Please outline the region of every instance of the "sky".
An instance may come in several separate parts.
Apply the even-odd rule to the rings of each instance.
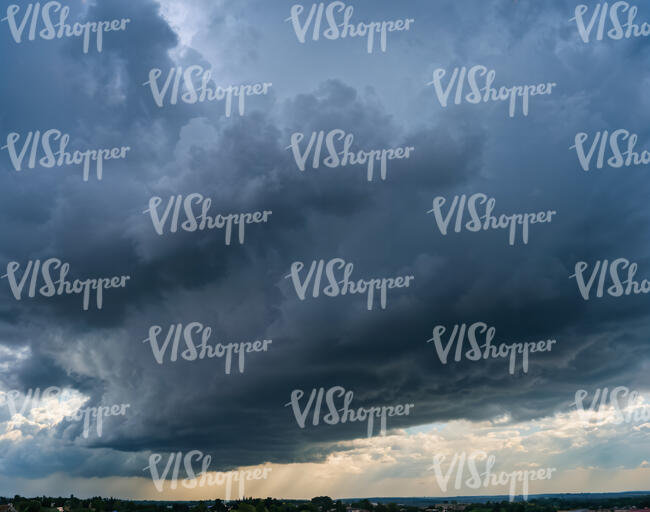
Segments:
[[[623,129],[638,136],[635,152],[650,149],[649,38],[605,38],[583,41],[574,18],[579,1],[475,0],[350,1],[353,23],[413,19],[408,30],[388,32],[385,53],[377,44],[369,54],[365,37],[313,40],[310,26],[302,44],[291,22],[291,9],[303,4],[300,23],[307,19],[312,2],[245,0],[70,1],[68,23],[130,19],[124,30],[105,32],[100,52],[93,37],[85,54],[81,37],[28,40],[29,20],[20,43],[15,42],[8,19],[0,22],[0,145],[0,266],[4,275],[18,261],[17,281],[30,261],[54,259],[69,263],[69,280],[129,275],[123,286],[104,289],[101,309],[92,291],[87,311],[80,295],[28,296],[29,280],[17,301],[8,275],[0,280],[0,495],[108,495],[137,499],[212,499],[226,496],[226,485],[173,486],[170,479],[159,492],[148,468],[157,453],[161,473],[172,453],[210,455],[210,473],[269,467],[268,478],[246,482],[246,495],[282,498],[507,494],[507,485],[441,487],[432,462],[442,455],[445,472],[454,457],[479,453],[494,456],[496,472],[555,467],[551,479],[530,482],[530,493],[650,490],[650,295],[596,296],[595,288],[585,301],[574,276],[577,262],[587,262],[586,282],[595,263],[623,258],[638,265],[636,280],[650,279],[649,165],[582,169],[574,146],[577,133],[588,133],[587,152],[596,133]],[[531,224],[527,244],[518,236],[510,246],[507,230],[453,231],[443,235],[431,210],[435,197],[445,197],[444,215],[456,196],[481,193],[495,199],[495,214],[556,211],[551,222]],[[446,69],[445,88],[455,68],[478,66],[496,71],[495,87],[555,83],[551,93],[530,97],[528,114],[509,115],[507,102],[453,103],[442,106],[431,83],[436,69]],[[354,135],[353,151],[413,147],[409,158],[388,160],[386,178],[367,179],[366,164],[298,169],[291,147],[293,133],[305,134],[298,150],[303,153],[313,132],[338,130]],[[160,69],[159,88],[177,66],[210,69],[212,87],[270,83],[266,94],[246,96],[243,116],[235,104],[229,117],[222,100],[156,105],[149,71]],[[129,147],[124,158],[105,160],[100,181],[93,165],[85,182],[81,165],[28,168],[29,146],[20,172],[11,160],[10,136],[19,133],[18,152],[29,133],[51,129],[70,135],[69,151]],[[313,390],[337,387],[353,392],[354,408],[413,404],[408,415],[388,417],[386,432],[368,437],[367,422],[325,423],[326,405],[318,425],[309,414],[302,429],[290,405],[293,391],[302,389],[301,412]],[[246,223],[243,243],[235,225],[229,245],[223,229],[156,233],[150,200],[160,196],[159,217],[172,197],[196,193],[211,199],[210,216],[270,211],[266,222]],[[300,285],[314,260],[353,262],[353,279],[413,277],[408,287],[388,289],[384,309],[378,291],[370,310],[364,294],[314,297],[310,286],[302,301],[290,273],[301,261]],[[444,326],[445,345],[455,325],[478,323],[495,329],[495,344],[555,340],[550,349],[530,354],[526,372],[520,358],[511,373],[508,358],[455,359],[453,346],[445,363],[432,340],[436,326]],[[152,326],[161,326],[160,347],[173,324],[210,326],[209,345],[272,340],[264,351],[246,353],[243,373],[236,355],[228,374],[224,358],[157,360],[150,340]],[[103,418],[102,433],[68,417],[91,407],[123,405],[126,413]],[[582,415],[575,394],[586,391],[585,410],[605,388],[633,391],[635,396]],[[635,1],[637,23],[650,22],[650,6]],[[18,24],[29,4],[19,0]],[[617,406],[629,414],[619,422]],[[46,387],[61,393],[42,397]]]

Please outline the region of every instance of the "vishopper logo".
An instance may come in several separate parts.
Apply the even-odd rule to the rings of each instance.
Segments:
[[[373,53],[377,39],[381,50],[386,53],[388,33],[394,32],[409,31],[415,20],[411,18],[401,19],[390,21],[375,21],[367,23],[361,22],[355,24],[351,22],[354,12],[354,7],[342,1],[333,1],[326,5],[324,2],[312,5],[302,22],[301,17],[305,9],[302,5],[296,4],[292,6],[289,17],[284,21],[291,22],[297,38],[300,43],[305,43],[308,32],[313,25],[313,31],[311,37],[314,41],[318,41],[322,35],[326,40],[334,40],[359,37],[365,37],[367,42],[367,53]],[[324,20],[327,28],[323,27]]]
[[[4,393],[0,393],[0,405],[6,402],[11,417],[18,415],[25,417],[31,409],[39,407],[43,404],[47,406],[49,400],[56,399],[57,405],[61,405],[66,399],[66,392],[59,387],[53,386],[45,389],[41,395],[40,388],[30,389],[24,394],[18,390],[14,390]],[[80,408],[76,409],[74,413],[64,416],[62,419],[69,422],[78,422],[83,420],[83,437],[88,439],[91,428],[91,417],[94,421],[97,437],[101,437],[103,433],[103,418],[113,416],[125,416],[130,404],[115,404],[117,405]],[[18,410],[17,404],[22,396],[22,404]]]
[[[37,406],[42,402],[46,402],[50,399],[58,399],[63,393],[62,389],[58,387],[52,386],[45,389],[42,394],[40,388],[30,389],[24,394],[17,390],[11,390],[7,392],[0,392],[0,405],[7,405],[11,418],[18,414],[24,416],[28,413],[31,408]],[[17,402],[23,395],[22,405],[19,410],[17,407]]]
[[[203,454],[200,450],[194,450],[183,455],[183,451],[168,455],[162,474],[158,465],[163,459],[163,454],[154,453],[149,458],[149,466],[145,467],[143,471],[149,470],[152,480],[158,492],[163,492],[166,482],[169,489],[176,490],[179,486],[179,478],[182,463],[186,477],[181,480],[181,486],[190,489],[208,486],[225,486],[225,500],[230,501],[233,488],[233,483],[237,483],[237,496],[240,501],[244,497],[246,481],[268,479],[268,473],[272,471],[272,467],[266,466],[249,469],[225,472],[209,472],[212,456]],[[195,473],[195,463],[200,463],[201,472]]]
[[[447,329],[443,325],[438,325],[433,328],[432,338],[428,339],[427,344],[433,341],[438,356],[442,364],[447,364],[450,351],[455,342],[456,346],[454,360],[458,363],[464,356],[467,360],[474,361],[501,358],[509,358],[509,374],[514,375],[518,356],[521,357],[523,373],[527,373],[529,366],[529,353],[550,352],[556,340],[552,339],[533,342],[517,342],[509,344],[504,343],[492,345],[492,341],[496,335],[496,328],[490,327],[484,322],[476,322],[468,326],[464,323],[460,325],[456,324],[453,328],[446,344],[443,343],[443,337]],[[463,346],[466,338],[471,348],[463,354]],[[484,343],[480,346],[479,339],[483,339]]]
[[[329,284],[322,289],[324,295],[331,297],[342,296],[348,294],[366,294],[367,309],[372,311],[375,298],[375,292],[379,293],[380,306],[382,310],[386,309],[388,289],[397,288],[408,288],[414,276],[401,276],[393,278],[373,278],[369,280],[360,279],[354,282],[351,278],[355,265],[339,258],[330,259],[326,264],[324,260],[313,261],[307,274],[302,281],[299,274],[304,269],[305,263],[298,261],[291,264],[291,273],[284,278],[291,278],[294,288],[300,300],[305,300],[308,288],[313,278],[312,298],[318,298],[321,291],[323,272]],[[343,271],[342,279],[336,273]]]
[[[408,159],[415,147],[399,147],[391,149],[380,149],[367,151],[359,150],[355,152],[351,150],[354,140],[354,135],[341,129],[334,129],[325,134],[324,131],[312,132],[307,146],[303,152],[300,151],[300,144],[306,136],[302,132],[293,133],[291,137],[291,145],[285,149],[291,149],[296,163],[300,171],[305,171],[307,160],[313,151],[312,168],[319,169],[324,142],[328,156],[321,161],[327,168],[334,168],[358,165],[366,165],[367,171],[367,181],[372,181],[375,173],[375,163],[379,166],[381,179],[386,181],[387,169],[387,162],[394,159]],[[340,146],[341,140],[344,144],[341,150]]]
[[[589,406],[585,409],[585,400],[589,395],[588,391],[583,389],[576,391],[574,403],[581,421],[586,424],[593,423],[612,424],[619,425],[625,423],[645,423],[650,421],[650,405],[646,404],[638,391],[632,391],[624,386],[618,386],[610,391],[606,388],[599,388],[595,390]]]
[[[164,342],[161,347],[158,337],[162,332],[162,327],[157,325],[151,326],[149,332],[149,337],[142,342],[150,344],[153,354],[158,364],[163,365],[165,354],[169,349],[169,361],[175,363],[178,359],[181,336],[187,348],[180,353],[182,360],[191,361],[207,358],[225,358],[225,373],[230,375],[233,355],[237,355],[239,372],[244,374],[245,364],[245,354],[253,352],[266,352],[273,340],[257,340],[253,342],[245,342],[209,345],[208,341],[212,333],[211,327],[205,326],[199,322],[191,322],[184,327],[181,323],[169,326]],[[197,345],[192,334],[201,335],[201,343]]]
[[[639,281],[634,280],[639,266],[625,258],[618,258],[610,262],[606,260],[597,260],[587,280],[584,276],[589,264],[584,261],[576,262],[575,267],[575,273],[568,278],[575,279],[582,298],[586,301],[592,298],[592,290],[598,276],[595,298],[602,298],[605,293],[613,297],[617,297],[650,293],[650,281],[646,279]],[[627,279],[622,280],[621,275],[627,268]],[[606,284],[611,283],[610,287],[605,288]]]
[[[502,471],[498,473],[492,471],[496,463],[496,457],[480,450],[471,453],[468,457],[467,452],[455,453],[445,473],[442,466],[446,458],[444,454],[438,454],[433,457],[433,464],[427,469],[434,471],[438,486],[443,493],[447,492],[452,474],[456,469],[456,477],[454,481],[454,490],[460,490],[464,488],[476,489],[492,487],[509,486],[509,498],[512,503],[518,494],[519,483],[523,499],[527,501],[529,492],[529,481],[550,479],[556,468],[546,468],[531,470],[517,470],[508,472]],[[485,470],[479,473],[478,462],[484,463]],[[462,479],[469,476],[466,480]]]
[[[272,211],[259,211],[251,213],[240,213],[223,215],[219,213],[213,217],[208,214],[213,201],[199,193],[188,194],[184,199],[182,195],[172,196],[168,199],[164,211],[159,213],[158,208],[163,202],[162,198],[155,196],[150,199],[148,209],[144,210],[143,214],[149,213],[156,233],[163,236],[166,225],[170,233],[176,233],[179,229],[179,221],[181,217],[181,206],[183,212],[184,220],[180,225],[180,230],[190,232],[217,229],[224,229],[225,244],[230,245],[233,229],[237,225],[239,243],[243,245],[245,238],[245,226],[254,223],[267,223]],[[195,202],[200,208],[200,213],[195,212]]]
[[[0,277],[7,279],[15,299],[19,302],[23,297],[23,291],[29,278],[28,298],[34,298],[38,294],[44,297],[50,298],[54,296],[83,294],[83,311],[89,310],[90,297],[93,293],[97,309],[102,309],[104,291],[108,289],[125,288],[130,276],[117,276],[109,278],[93,278],[81,280],[68,281],[66,278],[70,270],[70,264],[63,262],[57,258],[49,258],[41,263],[40,259],[35,261],[29,260],[21,277],[17,280],[17,273],[21,265],[14,260],[7,265],[7,273]],[[58,270],[59,279],[54,280],[51,273]],[[38,288],[39,276],[43,279],[44,285]]]
[[[49,129],[42,133],[38,130],[34,132],[29,131],[22,142],[22,148],[19,147],[20,134],[13,132],[7,136],[7,144],[0,149],[7,149],[14,169],[19,172],[23,170],[23,165],[28,150],[30,150],[29,157],[26,163],[28,169],[33,169],[38,165],[44,168],[49,168],[83,164],[83,181],[88,181],[90,172],[91,162],[94,164],[97,180],[101,180],[103,176],[103,164],[105,160],[120,159],[125,159],[127,153],[131,148],[127,146],[116,147],[108,149],[99,149],[67,151],[70,135],[57,129]],[[52,144],[58,140],[58,151],[54,151]],[[39,159],[39,150],[42,150],[43,156]]]
[[[583,4],[576,6],[574,16],[569,21],[575,21],[580,37],[584,43],[589,43],[595,28],[596,41],[601,41],[605,37],[615,40],[628,39],[632,37],[646,37],[650,35],[650,24],[644,22],[640,25],[634,23],[638,12],[638,7],[625,1],[617,1],[610,5],[606,2],[589,5]],[[590,9],[594,9],[589,16],[585,16]],[[620,22],[623,17],[627,17],[625,23]]]
[[[502,101],[509,101],[509,118],[515,117],[518,99],[521,98],[521,109],[524,116],[528,115],[530,97],[552,94],[552,89],[558,85],[554,83],[542,83],[535,85],[525,85],[509,87],[503,86],[497,89],[492,87],[496,77],[496,71],[490,70],[485,66],[477,65],[467,69],[466,67],[454,68],[446,87],[443,86],[443,79],[447,74],[447,70],[439,68],[433,71],[433,79],[425,85],[433,86],[437,98],[442,107],[447,107],[450,95],[455,86],[454,104],[458,105],[464,101],[471,104]],[[463,96],[466,82],[470,92]]]
[[[12,37],[17,44],[23,42],[23,35],[29,21],[29,30],[27,34],[27,40],[32,41],[38,38],[46,40],[60,39],[64,37],[83,37],[83,54],[89,53],[91,34],[94,34],[95,45],[98,52],[102,52],[104,32],[125,31],[131,18],[114,19],[110,21],[97,21],[69,24],[65,22],[70,14],[70,8],[57,1],[50,1],[43,4],[39,2],[27,4],[24,8],[24,12],[20,14],[21,6],[14,4],[7,6],[7,16],[0,21],[7,21]],[[58,21],[52,20],[58,12]],[[39,32],[39,20],[43,27]]]
[[[154,100],[157,106],[162,108],[169,91],[168,102],[172,105],[176,105],[180,101],[187,104],[201,103],[207,101],[225,101],[224,106],[225,115],[228,119],[232,113],[234,100],[237,104],[239,116],[245,115],[246,98],[250,96],[267,95],[272,83],[268,82],[242,85],[215,86],[211,79],[211,70],[205,70],[201,65],[192,65],[183,70],[181,66],[172,68],[167,72],[167,76],[163,84],[159,87],[158,80],[163,72],[158,68],[154,68],[149,71],[149,80],[142,85],[149,85]]]
[[[464,194],[460,196],[456,195],[449,206],[447,213],[443,213],[443,208],[448,200],[439,195],[433,199],[432,209],[425,213],[429,214],[433,213],[438,229],[443,236],[447,235],[452,220],[455,214],[455,222],[452,229],[457,233],[464,229],[471,232],[475,232],[502,229],[507,229],[509,234],[509,245],[513,247],[517,238],[517,232],[520,232],[521,240],[524,244],[528,244],[530,227],[534,224],[551,223],[553,216],[558,213],[553,210],[542,211],[534,213],[522,213],[509,215],[503,214],[497,216],[493,214],[497,200],[482,193],[475,193],[468,197]],[[463,224],[464,213],[468,214],[469,220]]]
[[[116,404],[111,406],[104,406],[85,408],[77,410],[73,415],[66,417],[66,421],[80,421],[83,417],[83,437],[88,438],[90,426],[90,417],[94,418],[96,421],[96,428],[97,436],[101,438],[103,430],[103,423],[102,416],[106,417],[113,416],[125,416],[130,404]]]
[[[645,165],[650,164],[650,152],[644,149],[641,153],[634,151],[638,140],[638,135],[630,132],[625,129],[617,129],[610,134],[606,129],[604,132],[598,131],[585,152],[585,143],[590,136],[583,131],[575,135],[575,144],[568,149],[575,149],[580,165],[584,171],[589,171],[597,148],[598,149],[595,168],[602,169],[605,163],[612,168],[616,168]],[[623,152],[621,148],[627,140],[626,148]],[[610,154],[609,158],[604,159]]]
[[[312,419],[312,425],[317,426],[320,421],[323,398],[328,411],[323,417],[324,423],[331,425],[367,421],[367,438],[373,437],[374,419],[380,420],[380,434],[384,437],[387,427],[387,417],[398,416],[408,416],[415,404],[407,404],[392,406],[375,406],[368,408],[359,407],[355,410],[351,406],[354,395],[353,391],[346,391],[344,387],[335,386],[325,391],[326,388],[312,389],[308,401],[301,411],[300,401],[306,393],[299,389],[291,391],[291,401],[284,406],[291,406],[296,421],[301,429],[305,428],[307,418],[313,408]],[[337,407],[336,399],[343,399],[342,407]]]

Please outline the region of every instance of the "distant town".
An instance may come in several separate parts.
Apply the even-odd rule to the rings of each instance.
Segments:
[[[249,498],[226,502],[219,499],[199,501],[134,501],[111,498],[96,497],[89,499],[81,499],[74,497],[24,497],[16,495],[12,498],[0,498],[0,512],[650,512],[650,492],[643,493],[539,495],[530,497],[525,501],[520,498],[510,502],[507,496],[462,497],[454,498],[382,498],[334,500],[326,496],[315,497],[310,500],[290,500]]]

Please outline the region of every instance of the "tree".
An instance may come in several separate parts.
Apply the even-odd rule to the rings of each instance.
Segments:
[[[326,496],[316,497],[312,498],[311,503],[318,508],[321,512],[327,512],[334,507],[334,502],[330,497]]]
[[[372,505],[369,501],[368,499],[365,499],[360,502],[360,508],[364,509],[365,510],[371,511],[373,510],[373,506]]]
[[[23,512],[40,512],[41,508],[41,502],[37,500],[29,500],[31,501],[27,502],[26,506]]]
[[[215,499],[215,502],[211,509],[216,512],[224,512],[228,511],[226,506],[221,499]]]
[[[237,507],[239,511],[244,512],[256,512],[256,510],[254,506],[246,503],[239,503]]]
[[[105,509],[105,505],[104,500],[100,497],[93,497],[90,502],[90,506],[94,511],[99,512],[103,512]]]

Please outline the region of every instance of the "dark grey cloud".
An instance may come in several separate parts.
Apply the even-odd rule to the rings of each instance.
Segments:
[[[76,40],[14,44],[4,26],[1,52],[13,73],[1,82],[1,134],[53,127],[70,132],[78,147],[130,144],[134,150],[126,161],[107,162],[104,181],[82,183],[79,168],[12,170],[6,152],[0,153],[2,261],[57,257],[70,262],[76,277],[131,274],[127,289],[107,293],[103,310],[82,312],[79,297],[14,301],[5,279],[0,284],[0,344],[14,350],[29,345],[32,355],[0,374],[4,388],[71,387],[91,397],[88,405],[131,403],[128,416],[108,422],[102,439],[81,439],[81,425],[64,423],[54,431],[36,432],[31,443],[0,442],[15,473],[32,478],[63,470],[78,476],[141,475],[148,451],[202,450],[212,454],[215,469],[256,463],[323,460],[338,441],[364,436],[365,426],[355,424],[299,429],[287,404],[292,390],[339,385],[354,391],[357,405],[416,404],[412,416],[390,421],[389,427],[404,427],[459,418],[482,421],[508,412],[514,422],[543,417],[567,408],[577,388],[622,385],[647,390],[648,295],[583,301],[570,275],[576,261],[623,257],[639,263],[639,278],[650,276],[648,167],[582,171],[570,146],[576,133],[623,127],[639,134],[639,147],[647,147],[647,41],[595,42],[585,46],[568,20],[577,2],[468,2],[463,7],[445,1],[398,6],[380,1],[373,13],[359,5],[360,17],[416,17],[415,31],[395,37],[386,55],[364,55],[364,45],[354,40],[299,45],[284,20],[287,9],[249,1],[236,7],[238,27],[230,34],[222,12],[207,21],[226,58],[219,63],[224,83],[246,63],[248,79],[274,82],[270,96],[250,99],[245,117],[224,118],[221,105],[209,104],[156,107],[144,83],[152,66],[168,70],[178,38],[158,12],[157,3],[119,1],[91,5],[87,19],[132,18],[130,29],[106,39],[102,54],[82,55]],[[427,83],[434,68],[481,64],[497,69],[497,84],[558,82],[556,94],[532,100],[529,117],[508,118],[505,104],[440,107]],[[477,192],[495,196],[499,213],[557,210],[553,224],[532,227],[529,244],[509,247],[505,232],[439,235],[429,211],[433,197]],[[298,300],[287,276],[292,262],[337,257],[354,263],[356,277],[415,275],[412,288],[391,292],[387,309],[367,311],[361,296]],[[428,340],[433,326],[477,321],[496,326],[498,341],[558,339],[551,353],[532,355],[528,374],[509,375],[505,360],[441,364]],[[213,328],[212,342],[274,339],[269,353],[247,355],[245,374],[224,375],[222,360],[157,364],[145,340],[150,326],[199,321]],[[156,234],[145,211],[150,197],[194,193],[212,198],[214,212],[274,211],[269,224],[249,226],[245,244],[225,246],[220,232]],[[388,180],[367,182],[362,167],[298,170],[287,148],[292,133],[337,129],[353,133],[358,149],[415,146],[411,160],[389,162]],[[198,49],[188,49],[177,58],[181,65],[213,63]],[[196,42],[212,41],[203,30]]]

